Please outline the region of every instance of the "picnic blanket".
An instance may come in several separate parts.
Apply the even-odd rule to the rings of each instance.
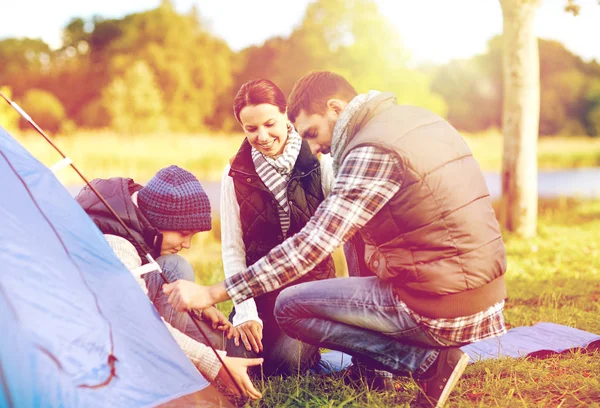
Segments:
[[[600,335],[570,327],[548,322],[543,322],[530,326],[524,326],[512,328],[508,332],[501,336],[473,343],[460,348],[470,356],[470,363],[491,358],[508,357],[518,358],[527,356],[536,357],[543,357],[573,349],[600,349]]]

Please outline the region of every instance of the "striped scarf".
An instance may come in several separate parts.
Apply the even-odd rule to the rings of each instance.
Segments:
[[[359,94],[351,100],[341,113],[335,125],[332,139],[331,154],[333,158],[333,166],[334,176],[337,176],[341,163],[339,163],[341,153],[343,152],[349,141],[349,132],[348,125],[353,117],[360,109],[364,104],[381,93],[381,92],[372,90],[365,94]]]
[[[267,188],[270,190],[278,204],[278,209],[281,227],[282,231],[285,237],[290,226],[290,221],[289,208],[286,191],[288,181],[300,151],[302,139],[292,126],[288,126],[288,137],[282,154],[276,159],[264,155],[254,148],[252,148],[252,158],[257,173]]]

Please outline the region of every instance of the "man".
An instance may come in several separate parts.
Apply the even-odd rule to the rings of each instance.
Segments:
[[[176,309],[204,307],[231,297],[237,302],[273,290],[297,278],[358,232],[363,243],[364,267],[375,275],[302,284],[282,291],[275,314],[282,329],[306,342],[347,352],[372,367],[398,374],[412,372],[428,400],[438,407],[442,407],[467,365],[468,356],[460,350],[460,346],[504,333],[503,305],[506,293],[503,277],[506,267],[505,249],[483,175],[468,146],[456,130],[440,117],[424,109],[398,105],[393,94],[375,92],[359,95],[343,77],[330,72],[313,72],[300,79],[290,95],[288,115],[314,152],[332,153],[336,180],[332,191],[306,226],[242,273],[207,288],[179,282],[165,286],[170,302]]]

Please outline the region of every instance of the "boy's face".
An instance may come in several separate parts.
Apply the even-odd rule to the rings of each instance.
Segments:
[[[191,246],[191,241],[194,235],[200,231],[161,231],[163,238],[161,248],[160,255],[175,254],[184,249],[189,249]]]

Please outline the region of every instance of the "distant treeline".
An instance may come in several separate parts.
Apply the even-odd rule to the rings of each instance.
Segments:
[[[176,11],[170,1],[164,0],[158,8],[112,20],[95,17],[88,21],[74,17],[64,29],[61,49],[53,50],[41,40],[11,38],[0,41],[0,88],[14,98],[44,128],[52,132],[71,132],[78,128],[110,128],[123,133],[223,131],[237,130],[231,107],[234,95],[241,84],[252,78],[269,78],[289,94],[296,79],[311,70],[333,70],[347,77],[360,92],[376,89],[394,92],[400,102],[428,107],[445,117],[457,128],[472,132],[501,127],[502,101],[502,38],[490,39],[486,53],[466,60],[456,60],[444,65],[413,66],[410,55],[395,30],[370,0],[319,0],[310,4],[300,25],[286,38],[271,38],[261,46],[252,46],[235,54],[225,42],[209,32],[199,10],[194,8],[184,15]],[[540,135],[567,134],[596,136],[600,134],[600,65],[597,61],[585,62],[556,41],[540,40],[541,92],[541,112]],[[0,125],[6,128],[25,125],[3,104],[0,108]]]

